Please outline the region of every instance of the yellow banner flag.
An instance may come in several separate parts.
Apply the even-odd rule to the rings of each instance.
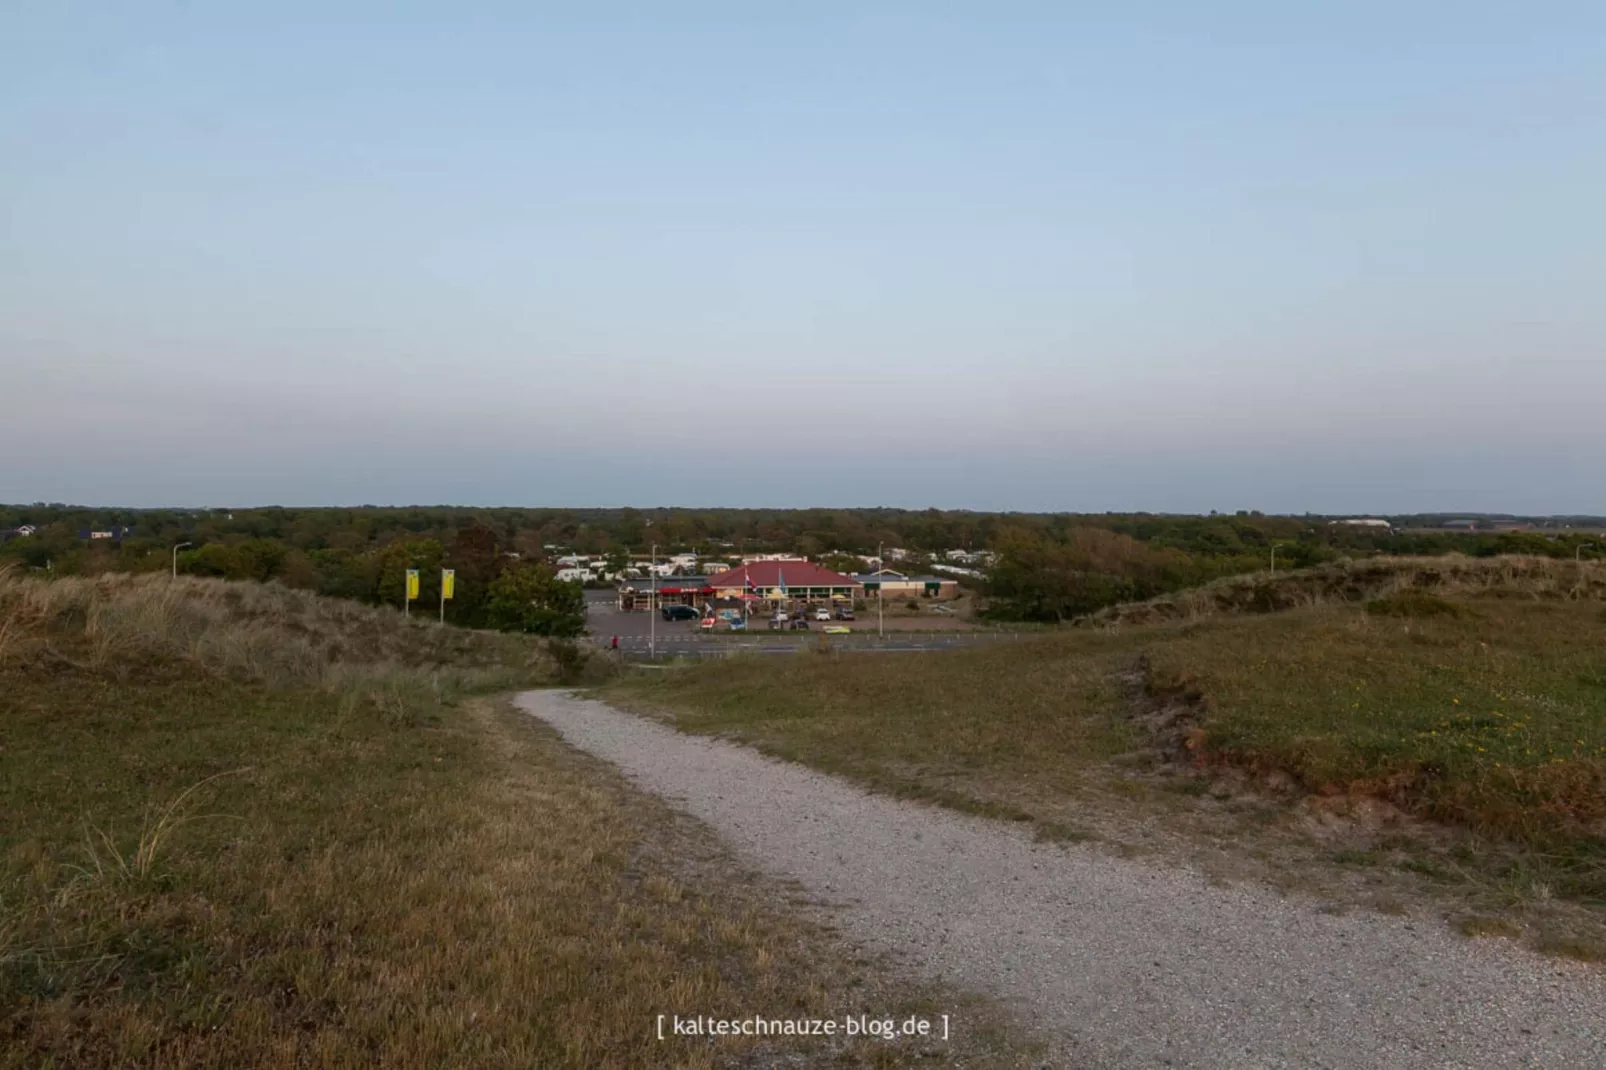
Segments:
[[[454,597],[455,581],[455,570],[447,569],[443,569],[441,581],[441,596],[442,600],[449,600]]]
[[[420,583],[418,569],[409,569],[406,573],[406,597],[409,601],[419,599]]]

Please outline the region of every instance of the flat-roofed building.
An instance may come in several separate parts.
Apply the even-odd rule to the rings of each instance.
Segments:
[[[889,569],[881,569],[870,573],[856,574],[853,578],[862,588],[867,596],[879,594],[883,597],[927,597],[939,599],[950,599],[958,596],[958,583],[954,578],[930,576],[911,576]]]
[[[709,584],[709,578],[701,575],[687,576],[662,576],[655,578],[633,578],[625,580],[618,589],[618,608],[622,611],[652,611],[666,605],[686,605],[700,608],[717,593]]]

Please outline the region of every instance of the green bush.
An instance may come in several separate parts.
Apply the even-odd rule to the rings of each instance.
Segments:
[[[585,617],[584,594],[580,584],[558,581],[550,570],[542,566],[527,565],[507,569],[489,585],[487,615],[490,626],[500,630],[562,638],[571,638],[583,634]]]
[[[1439,617],[1463,617],[1468,613],[1467,608],[1424,591],[1412,589],[1366,602],[1365,609],[1370,615],[1412,619],[1425,619]]]
[[[584,676],[590,656],[589,652],[571,639],[555,639],[548,643],[547,648],[555,663],[558,682],[564,684],[578,683]]]

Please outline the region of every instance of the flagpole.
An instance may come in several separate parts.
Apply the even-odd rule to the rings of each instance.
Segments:
[[[883,593],[885,580],[884,575],[884,544],[878,544],[877,569],[883,574],[878,577],[877,589],[878,597],[878,638],[884,640],[884,608]]]

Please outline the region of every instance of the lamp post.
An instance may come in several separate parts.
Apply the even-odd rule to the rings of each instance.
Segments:
[[[884,543],[878,543],[877,563],[878,579],[877,585],[878,605],[878,638],[884,640],[884,600],[883,596],[884,586]]]
[[[185,541],[177,544],[172,547],[172,576],[175,580],[177,575],[176,564],[176,559],[178,551],[183,548],[192,547],[193,543]]]
[[[655,660],[656,654],[655,636],[656,632],[656,618],[658,610],[657,599],[656,543],[651,544],[649,570],[651,578],[651,592],[649,607],[649,624],[650,628],[649,651],[650,660]]]

